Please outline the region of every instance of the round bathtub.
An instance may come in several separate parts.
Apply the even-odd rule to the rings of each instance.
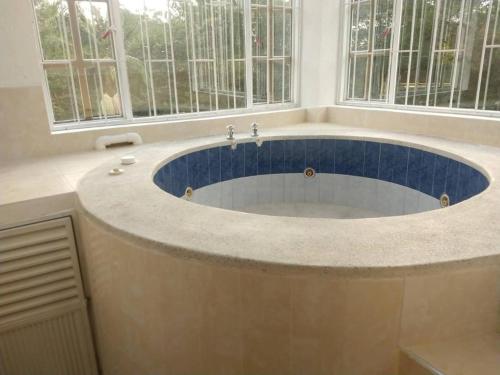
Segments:
[[[360,140],[325,138],[299,139],[246,140],[238,144],[218,146],[195,151],[175,158],[160,168],[154,176],[154,183],[168,193],[199,204],[252,213],[282,216],[336,218],[361,218],[411,214],[456,204],[481,192],[488,186],[488,179],[474,167],[433,151],[427,151],[406,145]]]
[[[78,185],[79,218],[84,272],[88,287],[103,373],[112,375],[155,374],[386,374],[393,375],[410,372],[401,366],[400,353],[420,343],[494,332],[497,326],[500,244],[500,192],[495,181],[500,174],[500,150],[423,137],[314,124],[267,132],[260,147],[250,138],[239,139],[235,151],[221,136],[147,145],[136,150],[137,164],[122,167],[125,173],[113,177],[107,173],[119,163],[114,159],[87,174]],[[448,197],[449,208],[440,208],[442,196]]]

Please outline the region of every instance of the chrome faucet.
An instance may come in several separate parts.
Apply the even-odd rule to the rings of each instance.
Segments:
[[[251,136],[254,137],[258,137],[258,124],[255,122],[253,122],[251,126],[251,132],[252,130]]]
[[[229,140],[234,140],[234,127],[233,125],[229,125],[226,127],[227,131],[226,139]]]

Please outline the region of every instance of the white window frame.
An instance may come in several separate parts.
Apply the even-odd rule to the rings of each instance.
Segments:
[[[341,46],[341,50],[338,54],[338,70],[340,77],[337,84],[337,93],[335,105],[365,108],[373,108],[397,110],[412,112],[422,112],[484,117],[500,118],[500,111],[479,109],[480,106],[478,102],[479,94],[476,94],[476,103],[475,108],[460,108],[452,107],[451,102],[448,107],[436,107],[429,105],[432,94],[429,90],[432,81],[428,77],[427,81],[428,87],[426,105],[418,105],[398,104],[394,103],[396,92],[398,59],[400,54],[399,45],[401,30],[400,26],[402,15],[402,8],[403,0],[394,0],[392,36],[391,47],[391,60],[389,68],[388,91],[389,89],[387,102],[383,102],[379,100],[370,101],[349,99],[347,97],[347,85],[349,81],[349,54],[350,48],[351,10],[352,0],[342,0],[342,8],[339,18],[339,46]],[[488,37],[488,28],[491,21],[491,13],[495,0],[491,0],[488,12],[487,24],[485,33],[479,79],[478,92],[481,88],[481,83],[482,73],[484,66],[483,62],[486,49],[500,48],[500,44],[491,45],[487,44]],[[433,42],[433,51],[432,55],[434,61],[435,49],[435,39]],[[457,64],[455,62],[454,67],[454,75]],[[455,53],[458,54],[458,49],[454,48]],[[457,0],[463,4],[464,0]],[[463,13],[464,8],[462,4],[461,8]],[[444,0],[436,0],[441,3]],[[500,10],[500,4],[496,9]],[[433,38],[436,32],[434,29]],[[397,48],[392,48],[392,46],[397,46]],[[460,24],[463,25],[462,19]]]
[[[40,64],[40,73],[43,79],[42,89],[44,93],[46,110],[49,118],[49,126],[52,133],[76,130],[109,127],[115,127],[156,123],[165,123],[191,120],[196,119],[208,119],[236,115],[276,111],[297,108],[300,104],[300,60],[301,0],[292,0],[292,42],[290,102],[267,104],[253,103],[253,83],[252,70],[253,64],[251,34],[251,0],[244,0],[245,16],[244,20],[246,73],[247,108],[222,109],[211,111],[152,116],[133,117],[126,62],[126,53],[120,14],[119,0],[107,0],[109,6],[111,29],[114,34],[114,50],[117,63],[118,86],[121,98],[122,110],[122,117],[90,120],[84,120],[77,122],[55,122],[48,81],[45,76],[42,45],[37,22],[33,22],[37,39],[37,46]],[[33,17],[36,17],[36,9],[32,1]]]

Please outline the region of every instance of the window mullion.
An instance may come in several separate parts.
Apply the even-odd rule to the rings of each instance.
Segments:
[[[175,61],[174,46],[171,23],[171,7],[170,0],[167,0],[168,21],[169,35],[170,45],[171,55],[170,53],[172,64],[173,78],[173,82],[175,98],[175,109],[177,115],[179,113],[178,96],[177,85],[177,81],[176,74],[177,74]]]
[[[429,105],[431,87],[431,83],[433,75],[434,61],[437,37],[439,18],[441,1],[437,0],[435,7],[435,12],[433,26],[432,38],[430,66],[428,71],[427,82],[426,103],[426,107],[430,106]]]
[[[402,4],[403,0],[395,0],[394,4],[392,28],[392,44],[390,50],[391,56],[389,81],[388,90],[388,101],[391,105],[395,103],[395,99],[397,82],[397,78],[399,55],[400,40],[401,28],[402,10],[403,8]]]
[[[454,62],[453,67],[451,87],[450,96],[449,107],[452,108],[453,104],[455,86],[456,78],[457,78],[458,62],[460,56],[460,52],[462,35],[463,21],[465,13],[465,0],[462,0],[461,2],[459,27],[457,36],[456,40]],[[462,62],[465,57],[462,53]]]
[[[83,54],[81,42],[78,25],[78,18],[76,12],[76,0],[67,0],[68,8],[70,19],[70,24],[72,32],[73,42],[75,53],[75,63],[78,74],[79,83],[83,105],[84,119],[92,119],[92,114],[90,94],[88,84],[83,58]]]
[[[246,90],[247,94],[246,97],[247,107],[252,109],[253,105],[253,62],[252,39],[252,17],[251,0],[244,0],[244,6],[245,40],[245,44],[246,84]]]

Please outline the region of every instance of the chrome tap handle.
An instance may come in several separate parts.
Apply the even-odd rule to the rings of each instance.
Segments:
[[[234,138],[234,126],[232,125],[228,125],[227,127],[226,125],[227,133],[226,139],[229,140],[233,140]]]
[[[258,137],[259,133],[258,135],[258,125],[255,121],[254,123],[252,123],[251,127],[252,133],[252,137]]]

